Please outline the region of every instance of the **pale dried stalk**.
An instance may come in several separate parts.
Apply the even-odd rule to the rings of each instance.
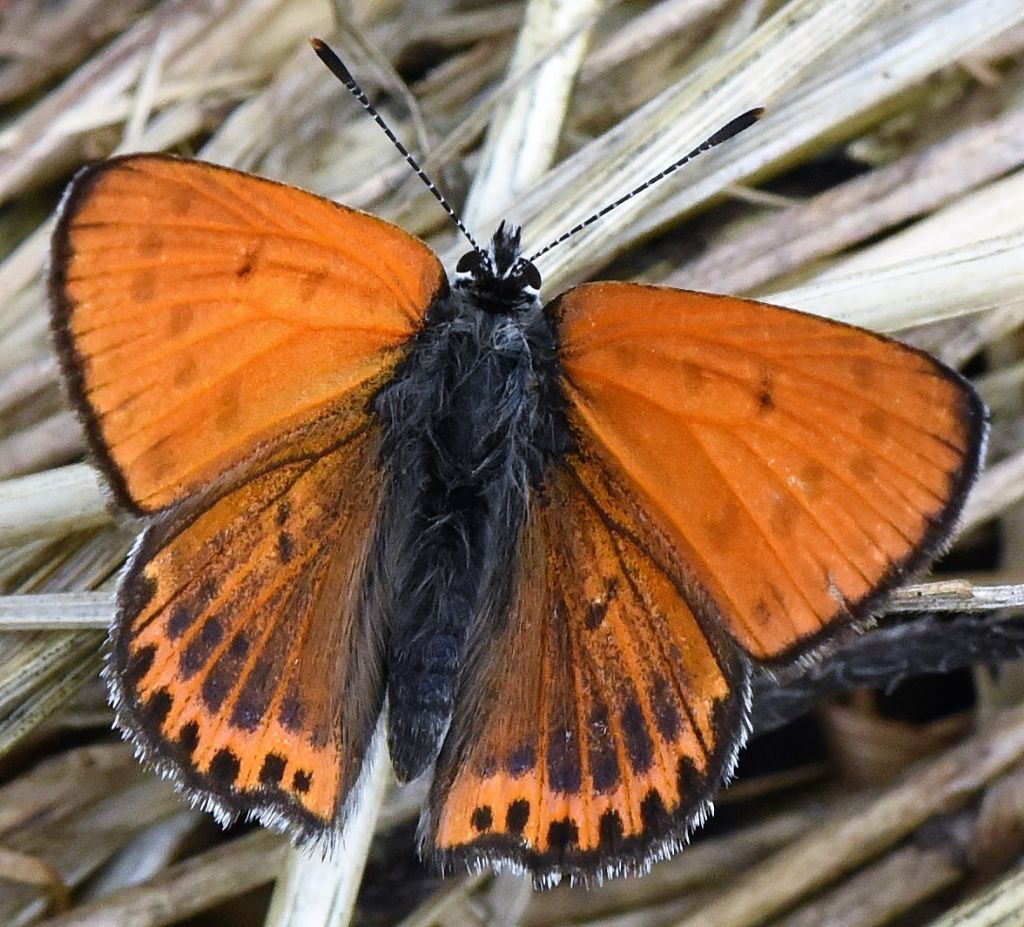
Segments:
[[[847,274],[822,276],[801,287],[767,294],[766,298],[771,302],[878,331],[892,331],[999,307],[1019,300],[1024,290],[1024,231],[964,245],[955,249],[906,260],[900,263]]]
[[[983,186],[900,232],[871,247],[860,249],[856,254],[837,262],[817,278],[823,280],[848,275],[890,264],[904,262],[946,251],[953,245],[961,247],[993,238],[1018,236],[1024,229],[1024,212],[1019,208],[1024,199],[1024,173],[1018,171],[1005,178]]]
[[[1024,450],[1020,450],[1001,461],[988,467],[979,480],[968,499],[962,521],[965,528],[976,526],[1005,511],[1012,505],[1024,498]]]
[[[110,523],[112,519],[107,506],[102,480],[98,472],[87,464],[77,464],[62,468],[0,482],[0,545],[9,545],[34,538],[62,536],[75,531]]]
[[[934,760],[920,763],[898,782],[855,810],[832,815],[812,834],[798,840],[732,882],[699,913],[680,922],[679,927],[752,927],[787,909],[803,897],[838,878],[905,837],[932,816],[950,813],[966,803],[976,792],[1024,758],[1024,706],[1004,712],[992,725]]]
[[[1005,609],[1024,606],[1024,584],[982,585],[963,580],[945,580],[909,585],[895,591],[886,601],[882,610],[887,613],[912,612],[968,612]]]
[[[727,293],[748,291],[823,256],[836,253],[911,218],[931,211],[985,182],[1024,162],[1024,110],[1012,110],[998,119],[966,129],[921,151],[909,154],[894,163],[838,185],[800,205],[774,212],[705,252],[657,281],[664,285]],[[951,242],[947,240],[937,250],[947,250]],[[949,234],[950,222],[943,222],[943,229]]]
[[[267,832],[259,831],[223,844],[171,867],[140,885],[126,888],[96,900],[79,905],[69,912],[43,922],[38,927],[110,927],[115,924],[136,927],[154,927],[175,922],[271,881],[280,867],[285,848],[281,839]]]
[[[796,912],[773,923],[773,927],[869,927],[886,924],[964,879],[967,873],[962,848],[953,843],[932,848],[908,847],[896,850],[822,896],[811,901]]]
[[[334,853],[325,859],[314,851],[290,848],[279,871],[266,923],[267,927],[343,927],[350,922],[355,910],[355,902],[381,805],[389,778],[386,744],[383,725],[379,724],[370,746],[356,786],[358,795]]]
[[[532,242],[548,241],[572,219],[580,218],[665,166],[720,124],[724,114],[736,114],[753,105],[768,104],[771,112],[758,127],[695,161],[682,178],[672,178],[608,216],[607,220],[576,237],[572,247],[554,251],[543,270],[555,290],[634,241],[722,191],[729,183],[760,173],[848,120],[873,109],[877,103],[1024,18],[1024,11],[1015,0],[966,0],[960,3],[938,0],[901,7],[843,0],[822,5],[807,1],[787,4],[736,49],[711,62],[703,71],[674,85],[603,137],[554,170],[520,205]],[[875,27],[883,31],[878,41],[849,43],[849,35],[862,28],[884,7]]]
[[[959,905],[934,921],[930,927],[1020,927],[1024,922],[1024,866],[1019,866],[1006,876],[990,887]]]
[[[486,235],[520,194],[550,168],[569,103],[570,93],[589,38],[589,28],[606,0],[530,0],[526,7],[524,22],[509,67],[513,72],[528,65],[536,56],[552,45],[563,40],[564,46],[533,71],[510,98],[498,104],[493,114],[480,156],[480,162],[462,213],[463,220],[470,229],[479,229]]]
[[[75,592],[69,593],[7,596],[0,596],[0,630],[8,631],[61,630],[67,631],[78,629],[104,630],[109,627],[113,616],[114,600],[109,592]]]

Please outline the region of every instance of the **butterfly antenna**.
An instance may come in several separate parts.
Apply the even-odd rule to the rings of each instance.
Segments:
[[[420,166],[414,157],[397,137],[372,104],[359,84],[335,52],[320,38],[311,38],[310,43],[314,51],[331,72],[336,76],[353,95],[363,108],[375,121],[410,166],[414,172],[440,204],[477,253],[485,254],[440,190]]]
[[[715,147],[755,124],[765,113],[763,106],[750,110],[733,119],[710,136],[694,149],[629,192],[605,206],[561,235],[544,247],[529,257],[531,262],[603,217],[624,203],[660,181],[702,153]]]

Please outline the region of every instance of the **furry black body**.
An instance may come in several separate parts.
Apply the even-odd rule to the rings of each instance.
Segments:
[[[382,457],[389,470],[389,494],[377,548],[376,580],[385,609],[389,713],[388,738],[393,767],[400,781],[415,778],[435,760],[449,724],[467,651],[478,635],[490,633],[506,616],[513,590],[515,557],[526,513],[529,488],[538,485],[547,466],[571,446],[558,379],[556,328],[539,303],[539,272],[519,254],[519,231],[500,227],[488,252],[470,252],[459,262],[456,280],[431,308],[410,353],[391,382],[377,396],[374,407],[384,426]]]

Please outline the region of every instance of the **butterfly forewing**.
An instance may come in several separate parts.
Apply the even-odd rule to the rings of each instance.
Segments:
[[[552,307],[561,322],[564,380],[572,427],[593,436],[597,455],[624,486],[670,549],[674,575],[689,591],[690,600],[725,627],[749,654],[763,660],[789,659],[812,645],[830,625],[866,618],[873,602],[902,576],[927,564],[948,536],[980,463],[985,427],[984,408],[967,382],[928,356],[891,340],[809,315],[739,299],[629,284],[588,284],[563,294]]]
[[[425,848],[444,868],[456,860],[502,862],[529,869],[541,885],[567,872],[585,878],[644,870],[652,860],[679,844],[732,764],[744,723],[748,673],[740,657],[713,630],[702,627],[621,506],[606,473],[579,456],[556,468],[532,502],[523,538],[514,605],[499,637],[480,647],[464,678],[451,729],[438,763],[424,829]]]
[[[447,286],[437,258],[422,243],[388,223],[293,188],[223,168],[165,157],[143,155],[111,160],[83,171],[68,190],[56,231],[50,281],[58,346],[73,397],[90,430],[93,447],[123,506],[150,513],[216,485],[229,485],[294,428],[347,392],[357,389],[394,363],[435,296]]]

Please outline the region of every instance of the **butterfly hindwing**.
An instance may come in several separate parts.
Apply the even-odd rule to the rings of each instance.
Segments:
[[[136,155],[107,161],[81,171],[66,194],[54,237],[50,282],[56,340],[72,399],[85,420],[92,447],[122,506],[137,512],[154,512],[213,487],[233,485],[265,453],[279,446],[292,429],[394,364],[435,297],[447,287],[441,264],[424,244],[387,222],[290,187],[228,169],[156,155]]]
[[[364,583],[384,483],[378,467],[379,434],[360,411],[342,408],[308,425],[289,458],[263,468],[210,506],[181,511],[150,526],[141,537],[119,591],[108,675],[121,722],[149,759],[183,785],[191,797],[230,819],[244,811],[274,826],[288,821],[294,834],[330,840],[345,815],[346,800],[357,781],[383,703],[382,630]]]
[[[875,602],[904,576],[927,565],[947,539],[981,463],[986,423],[984,408],[968,382],[927,355],[892,340],[814,316],[740,299],[622,283],[597,283],[570,290],[553,303],[562,336],[562,365],[571,427],[591,437],[595,452],[665,541],[678,580],[709,619],[719,621],[750,655],[765,661],[787,661],[813,647],[830,628],[867,619]]]
[[[523,536],[513,606],[497,637],[480,642],[465,674],[451,728],[440,757],[422,828],[423,850],[445,869],[457,862],[506,864],[530,870],[539,884],[555,881],[564,873],[589,878],[640,871],[684,841],[688,828],[703,815],[716,787],[728,773],[745,734],[747,667],[733,647],[700,624],[627,513],[600,468],[578,456],[567,465],[556,465],[532,500]]]

